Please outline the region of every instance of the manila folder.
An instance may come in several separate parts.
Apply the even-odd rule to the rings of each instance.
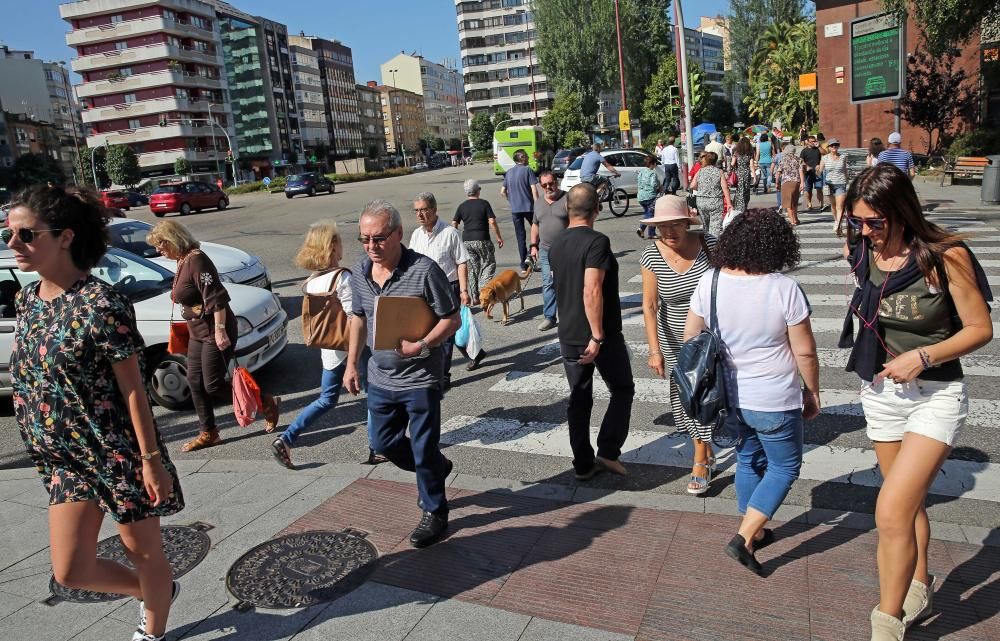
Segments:
[[[439,319],[423,297],[411,296],[379,296],[375,302],[375,318],[373,326],[374,339],[373,344],[375,350],[393,350],[399,348],[402,338],[412,342],[424,338],[437,323]]]

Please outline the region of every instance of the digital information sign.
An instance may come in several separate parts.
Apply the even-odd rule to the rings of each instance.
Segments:
[[[901,24],[897,13],[868,16],[852,20],[850,25],[851,91],[851,103],[860,103],[882,100],[900,99],[905,93],[905,40],[904,33],[905,25]]]

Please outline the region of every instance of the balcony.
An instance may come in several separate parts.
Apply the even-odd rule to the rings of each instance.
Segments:
[[[111,51],[80,57],[71,61],[71,66],[73,70],[79,73],[112,67],[117,67],[165,59],[212,65],[220,65],[221,61],[216,54],[185,47],[180,47],[164,44],[156,44],[145,46]]]
[[[91,148],[104,145],[129,144],[153,140],[186,137],[199,137],[212,136],[213,130],[217,134],[222,135],[220,129],[206,123],[186,124],[178,123],[168,125],[164,127],[152,126],[91,135],[87,136],[87,145]]]
[[[81,114],[83,123],[92,123],[116,119],[138,117],[144,115],[180,111],[186,111],[207,112],[209,102],[205,100],[191,100],[173,97],[166,97],[91,109],[83,110]],[[229,113],[221,107],[212,103],[216,108],[216,114]]]
[[[182,157],[187,159],[190,163],[214,162],[225,158],[227,152],[221,144],[219,150],[215,151],[211,149],[177,149],[137,154],[140,168],[146,168],[164,166],[173,166],[175,160]]]
[[[81,45],[110,41],[115,41],[138,36],[156,33],[167,33],[184,37],[191,37],[213,41],[215,37],[212,31],[187,23],[166,19],[161,16],[155,16],[69,31],[66,35],[67,45],[73,47]]]
[[[179,12],[190,13],[210,18],[215,19],[214,9],[198,0],[88,0],[84,1],[63,3],[59,6],[60,16],[64,20],[70,20],[76,18],[84,18],[92,15],[120,13],[139,8],[156,5]]]
[[[78,98],[84,98],[117,93],[133,92],[138,90],[164,86],[177,86],[222,89],[222,78],[207,78],[193,73],[165,70],[154,72],[129,76],[119,80],[103,80],[85,83],[76,87]]]

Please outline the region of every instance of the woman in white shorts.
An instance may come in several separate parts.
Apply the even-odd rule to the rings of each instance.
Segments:
[[[853,348],[846,368],[862,377],[861,403],[884,481],[876,505],[876,523],[879,531],[878,562],[881,601],[871,614],[872,641],[901,641],[907,627],[932,614],[933,579],[928,572],[929,523],[924,503],[927,492],[952,448],[968,414],[968,397],[959,358],[987,344],[992,338],[992,324],[986,300],[993,300],[984,272],[962,239],[925,220],[910,178],[891,164],[880,164],[863,171],[849,187],[846,200],[848,239],[844,251],[857,282],[839,346]],[[855,339],[854,320],[860,325]]]

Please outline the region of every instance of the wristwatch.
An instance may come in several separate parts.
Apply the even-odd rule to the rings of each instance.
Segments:
[[[160,454],[159,450],[155,450],[146,454],[141,454],[140,458],[145,461],[151,460]]]
[[[426,358],[430,356],[430,347],[424,339],[421,339],[417,342],[421,345],[421,350],[416,357],[421,359]]]
[[[599,345],[600,346],[602,346],[605,341],[605,339],[599,339],[593,336],[591,336],[589,340]]]

